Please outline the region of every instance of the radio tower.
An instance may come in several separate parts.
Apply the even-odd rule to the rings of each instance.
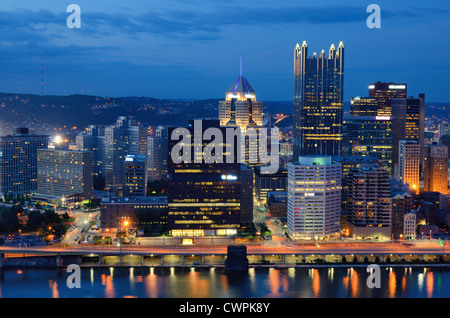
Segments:
[[[41,52],[41,94],[43,97],[44,93],[44,52]]]

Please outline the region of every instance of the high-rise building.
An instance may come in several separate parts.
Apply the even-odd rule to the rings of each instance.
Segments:
[[[401,140],[399,143],[399,148],[398,171],[397,176],[398,180],[404,184],[409,186],[411,190],[418,194],[419,190],[420,166],[420,145],[417,141],[407,140]]]
[[[416,141],[420,146],[420,163],[422,166],[423,160],[424,132],[425,128],[425,95],[420,93],[418,98],[408,97],[410,98],[395,98],[391,99],[392,115],[392,124],[395,128],[393,131],[393,167],[394,171],[398,163],[398,158],[399,140],[411,140]]]
[[[392,236],[396,239],[403,238],[405,229],[405,215],[412,211],[412,196],[409,192],[405,185],[395,179],[391,179],[391,189],[392,211]]]
[[[308,48],[305,40],[302,45],[297,44],[294,51],[294,147],[293,154],[294,158],[306,155],[340,155],[341,150],[342,138],[343,105],[344,87],[344,46],[341,41],[337,49],[332,44],[327,58],[323,49],[319,56],[315,52],[312,57],[308,57]]]
[[[240,224],[248,224],[253,223],[253,195],[254,173],[253,168],[247,165],[241,164],[240,171],[241,192],[240,203]]]
[[[280,169],[275,173],[265,172],[259,167],[254,167],[255,175],[255,193],[256,197],[261,204],[265,203],[267,199],[267,192],[287,192],[287,177],[288,173],[287,170]]]
[[[162,180],[167,179],[167,161],[168,149],[167,151],[168,143],[167,128],[162,126],[158,126],[155,133],[155,136],[147,136],[147,158],[148,176],[148,180],[151,181]]]
[[[340,231],[341,201],[341,165],[331,161],[331,157],[327,156],[300,156],[297,162],[288,163],[288,201],[287,224],[287,231],[290,237],[295,240],[302,239],[310,239],[321,238],[339,235]]]
[[[449,160],[448,148],[446,145],[434,143],[433,144],[425,146],[424,155],[424,191],[429,192],[438,192],[442,194],[449,194],[448,183],[448,158]]]
[[[378,99],[373,97],[355,97],[350,99],[350,115],[353,116],[377,116],[378,114]]]
[[[49,136],[39,135],[30,135],[27,128],[18,128],[16,134],[0,137],[0,195],[4,195],[9,193],[13,194],[28,195],[36,192],[37,188],[37,153],[38,149],[46,149],[48,146]]]
[[[347,219],[349,223],[349,235],[358,238],[366,237],[379,238],[391,238],[391,198],[389,174],[386,170],[376,165],[363,165],[351,171],[348,177],[348,187],[349,191]]]
[[[190,121],[188,127],[178,128],[169,128],[168,132],[169,138],[168,174],[169,178],[168,191],[168,229],[173,236],[236,235],[240,227],[241,199],[242,194],[241,165],[235,158],[229,162],[223,158],[222,163],[218,163],[212,154],[204,150],[210,142],[201,140],[198,144],[196,140],[195,131],[197,131],[196,121]],[[197,130],[203,135],[206,130],[210,128],[219,129],[225,137],[227,128],[221,127],[219,120],[202,120],[201,124],[202,128]],[[188,160],[182,160],[178,151],[190,154]],[[225,155],[228,143],[224,141],[217,148],[223,147],[222,152]],[[184,138],[174,141],[171,137],[178,134]],[[186,132],[189,136],[183,136]],[[236,147],[234,152],[236,156]]]
[[[104,126],[100,125],[89,125],[85,133],[80,135],[76,136],[76,150],[81,151],[92,151],[94,156],[94,175],[99,176],[104,176],[105,172],[105,130]]]
[[[219,101],[219,118],[221,126],[237,126],[244,130],[248,127],[259,127],[263,125],[263,103],[256,100],[256,95],[255,91],[245,77],[241,74],[235,81],[226,92],[226,99],[223,101]]]
[[[143,154],[138,154],[136,155],[127,155],[124,162],[124,196],[146,196],[147,192],[147,173],[146,156]]]
[[[120,116],[115,125],[112,125],[105,128],[105,178],[106,188],[116,194],[122,194],[123,192],[124,175],[123,164],[126,156],[130,154],[146,154],[147,150],[147,132],[144,126],[138,125],[135,119],[131,116]]]
[[[391,99],[396,98],[406,98],[407,94],[407,83],[380,82],[379,82],[369,84],[369,96],[372,97],[377,98],[378,102],[378,116],[392,116],[391,109]]]
[[[77,200],[86,199],[91,199],[93,196],[93,182],[94,166],[93,153],[90,151],[78,151],[50,149],[38,149],[38,181],[37,194],[40,196],[45,196],[51,199],[60,199],[64,198]]]
[[[257,133],[263,125],[263,102],[257,101],[255,91],[245,77],[242,77],[242,70],[240,75],[230,87],[226,93],[226,99],[219,102],[219,114],[220,126],[239,127],[243,134],[251,128]],[[262,149],[259,141],[251,142],[251,138],[245,138],[240,148],[245,152],[244,163],[248,165],[255,166],[262,165],[262,161],[258,153],[267,152],[267,146],[265,143]],[[260,134],[256,133],[255,136],[257,139]]]
[[[377,163],[391,173],[392,161],[392,138],[393,130],[391,121],[388,116],[344,116],[343,131],[343,153],[344,155],[373,157],[377,159]]]

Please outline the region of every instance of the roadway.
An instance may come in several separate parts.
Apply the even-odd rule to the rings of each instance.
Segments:
[[[442,254],[443,248],[436,242],[419,242],[412,246],[406,246],[401,243],[346,243],[334,244],[336,243],[323,244],[319,246],[285,244],[279,247],[260,245],[247,245],[247,254],[348,254],[437,254]],[[107,246],[79,245],[67,247],[52,245],[54,246],[32,247],[21,248],[17,247],[0,247],[0,253],[15,254],[72,254],[70,253],[78,254],[82,253],[91,254],[118,254],[120,250],[117,246]],[[149,247],[124,245],[122,248],[122,254],[227,254],[227,246],[181,246]],[[450,254],[450,245],[446,245],[445,254]]]

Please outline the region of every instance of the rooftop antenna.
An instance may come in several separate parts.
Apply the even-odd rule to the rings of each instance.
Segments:
[[[240,57],[240,75],[242,78],[242,57]]]
[[[44,52],[41,52],[41,94],[43,97],[44,93]]]

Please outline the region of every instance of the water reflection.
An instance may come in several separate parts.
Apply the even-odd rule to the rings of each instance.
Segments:
[[[69,289],[66,284],[67,274],[48,269],[0,270],[2,278],[0,288],[0,297],[103,297],[107,298],[118,297],[145,297],[156,298],[160,297],[203,298],[216,297],[220,298],[265,297],[384,297],[450,297],[450,269],[438,269],[387,268],[381,271],[381,289],[371,289],[365,284],[369,274],[364,267],[348,268],[286,268],[276,269],[252,268],[243,273],[227,272],[222,269],[200,269],[192,267],[187,269],[139,268],[122,268],[82,269],[82,288]]]

